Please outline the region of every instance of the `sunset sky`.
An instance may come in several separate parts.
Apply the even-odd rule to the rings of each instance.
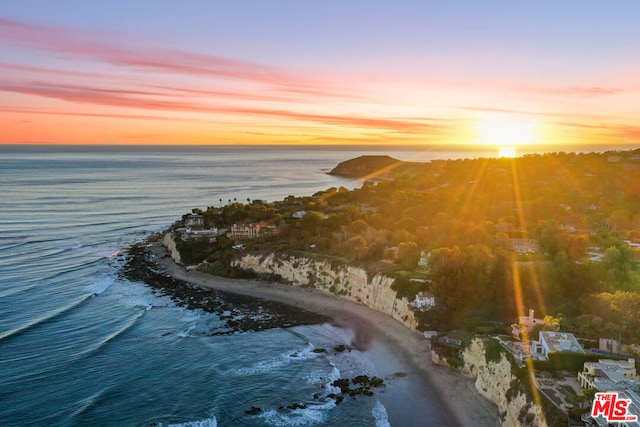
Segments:
[[[503,147],[524,145],[572,147],[578,144],[605,147],[640,146],[640,2],[636,0],[488,1],[426,1],[326,0],[142,1],[23,0],[0,2],[0,143],[229,144],[487,144]]]

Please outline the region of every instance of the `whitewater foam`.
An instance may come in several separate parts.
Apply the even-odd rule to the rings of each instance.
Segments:
[[[101,294],[111,286],[112,286],[116,279],[115,274],[110,276],[105,276],[97,278],[93,283],[84,287],[83,290],[92,294],[97,295]]]
[[[175,423],[167,424],[166,427],[217,427],[217,421],[216,417],[212,417],[206,419],[194,421],[189,421],[182,423]],[[164,426],[164,424],[160,423],[159,426]]]
[[[279,356],[260,361],[249,367],[239,368],[233,369],[229,371],[230,374],[239,376],[256,375],[254,374],[269,372],[289,364],[295,361],[300,361],[307,360],[319,357],[320,353],[313,352],[314,348],[313,344],[309,343],[302,349],[294,349],[280,354]]]
[[[336,406],[335,401],[331,399],[327,403],[316,405],[310,405],[305,408],[296,409],[286,412],[273,409],[268,409],[258,416],[269,425],[279,427],[315,425],[325,423],[327,419],[328,411]]]
[[[387,413],[386,409],[382,403],[377,399],[376,400],[375,404],[372,410],[372,415],[375,421],[377,427],[391,427],[389,422]]]

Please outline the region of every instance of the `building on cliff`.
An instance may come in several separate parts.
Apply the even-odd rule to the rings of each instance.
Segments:
[[[512,335],[516,338],[520,339],[525,330],[527,334],[529,334],[534,331],[534,327],[539,326],[549,330],[554,329],[551,324],[547,323],[544,319],[535,318],[535,311],[530,308],[528,316],[521,316],[517,319],[517,323],[511,325],[512,331]]]
[[[614,424],[619,427],[640,427],[640,397],[639,393],[640,389],[639,377],[636,371],[635,360],[631,358],[627,360],[621,360],[601,359],[597,362],[585,362],[583,370],[578,373],[578,380],[583,388],[588,389],[594,389],[601,392],[618,392],[618,399],[628,399],[629,403],[626,415],[636,415],[637,421],[624,421]],[[611,425],[601,417],[595,418],[590,418],[584,422],[592,423],[587,425],[596,425],[601,427],[605,427]]]
[[[586,389],[590,389],[594,388],[603,391],[611,391],[626,388],[636,388],[640,387],[640,376],[636,373],[635,359],[631,358],[627,360],[623,360],[601,359],[597,362],[585,362],[583,370],[578,373],[578,379],[582,387]]]
[[[539,340],[531,340],[531,357],[540,360],[548,360],[550,352],[572,352],[584,354],[586,353],[573,334],[564,332],[548,331],[539,331]]]
[[[429,292],[421,291],[416,296],[412,304],[415,308],[421,311],[427,311],[436,306],[435,296]]]
[[[262,222],[261,223],[243,224],[233,224],[228,234],[228,237],[240,239],[251,239],[264,236],[275,236],[279,234],[279,228],[275,225]]]

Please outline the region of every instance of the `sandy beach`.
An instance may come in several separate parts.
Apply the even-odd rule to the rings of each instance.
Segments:
[[[444,417],[451,420],[451,426],[493,427],[499,424],[497,407],[475,392],[473,381],[455,370],[431,364],[429,342],[422,335],[409,329],[389,316],[359,304],[315,290],[274,283],[221,278],[194,271],[189,271],[173,262],[162,245],[157,242],[152,249],[156,259],[166,272],[176,278],[203,287],[266,299],[298,307],[330,317],[336,326],[352,329],[355,335],[354,345],[368,353],[380,376],[392,375],[397,372],[403,372],[412,381],[404,381],[402,386],[391,384],[384,393],[379,394],[380,400],[387,409],[389,420],[392,426],[426,426],[431,425],[421,409],[427,406],[440,408]]]

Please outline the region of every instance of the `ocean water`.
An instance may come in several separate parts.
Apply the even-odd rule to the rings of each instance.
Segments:
[[[334,391],[330,384],[335,378],[377,373],[375,365],[360,351],[317,353],[312,349],[328,349],[351,342],[350,332],[325,324],[214,336],[207,333],[219,321],[214,314],[178,307],[169,297],[156,295],[148,285],[127,280],[120,274],[127,246],[165,228],[190,209],[249,199],[279,200],[289,195],[307,195],[332,186],[354,187],[360,184],[325,174],[340,161],[370,153],[361,149],[336,149],[268,147],[102,147],[0,146],[0,426],[304,426],[321,425],[388,426],[387,410],[376,397],[348,399],[339,405],[325,396]],[[463,153],[384,152],[407,160],[446,157],[467,157]],[[246,414],[253,405],[264,409],[259,415]],[[305,409],[286,409],[295,402],[307,404]]]

